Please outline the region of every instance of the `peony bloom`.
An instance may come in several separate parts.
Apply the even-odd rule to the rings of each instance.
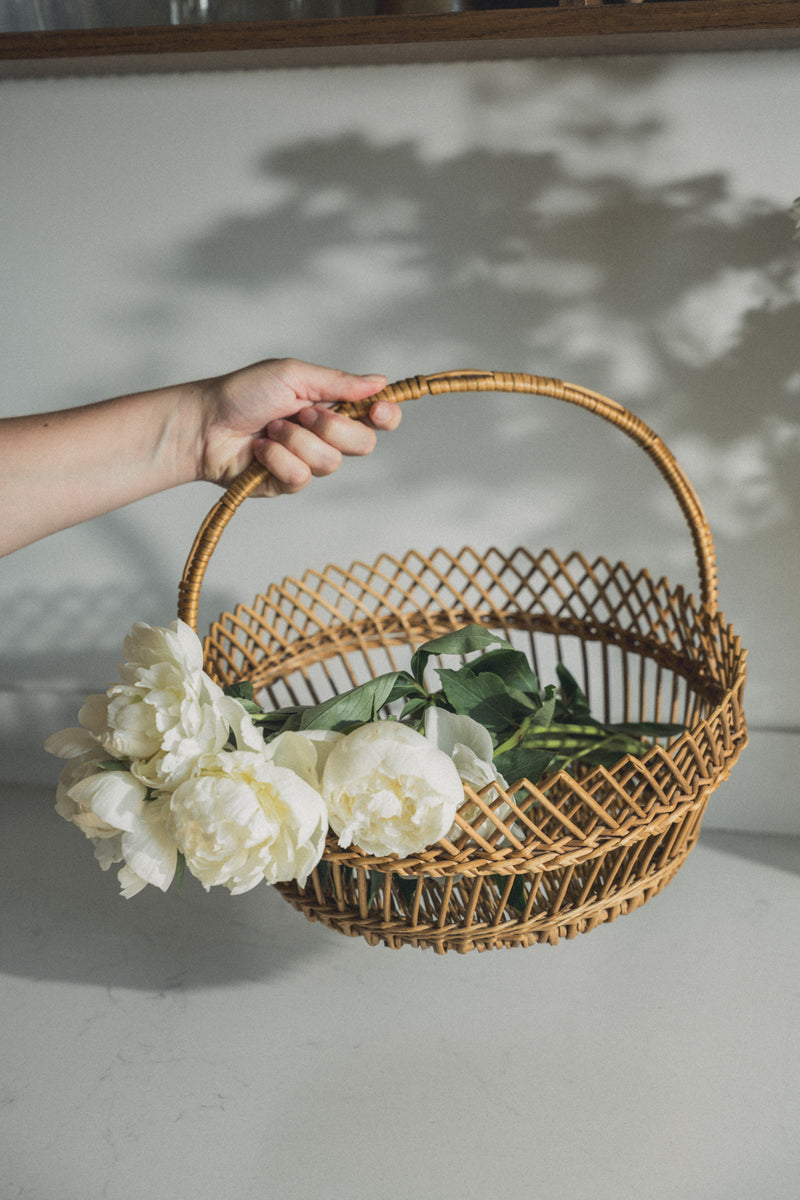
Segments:
[[[263,749],[259,752],[243,750],[227,751],[203,759],[201,773],[178,786],[169,799],[168,827],[192,874],[198,878],[206,890],[220,883],[236,894],[248,891],[263,880],[275,883],[297,878],[302,886],[322,855],[329,821],[321,795],[295,770],[268,758]]]
[[[56,793],[56,811],[65,819],[75,824],[95,846],[95,856],[104,871],[117,862],[124,864],[118,874],[123,896],[130,897],[150,883],[166,891],[174,876],[177,860],[176,849],[167,832],[165,803],[162,799],[148,800],[148,788],[126,769],[98,769],[98,758],[103,751],[84,730],[74,729],[55,734],[45,744],[49,752],[70,759],[62,771]]]
[[[322,784],[331,826],[339,836],[339,844],[345,848],[354,843],[367,853],[409,855],[436,843],[452,826],[456,810],[463,800],[463,789],[457,770],[450,757],[431,744],[422,734],[394,721],[377,721],[360,727],[338,740],[331,749],[323,772]]]
[[[485,727],[466,715],[458,715],[437,707],[426,710],[424,728],[425,736],[452,759],[462,781],[478,793],[489,784],[497,782],[503,787],[508,786],[493,764],[493,745],[491,736]],[[489,818],[483,818],[482,810],[474,803],[466,803],[460,813],[485,839],[497,828]],[[500,820],[511,811],[504,802],[494,810]],[[455,823],[447,836],[452,840],[461,835],[463,829]],[[497,798],[497,793],[493,788],[484,798],[489,805]]]
[[[120,667],[120,683],[111,686],[105,694],[89,696],[78,718],[109,754],[130,761],[132,773],[148,787],[168,791],[192,776],[202,755],[222,750],[232,732],[238,749],[257,749],[264,742],[240,702],[226,695],[202,669],[202,646],[196,634],[181,621],[176,621],[168,628],[151,627],[138,621],[123,646],[127,661]]]

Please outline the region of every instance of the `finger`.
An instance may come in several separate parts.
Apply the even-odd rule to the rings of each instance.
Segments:
[[[310,432],[340,453],[349,456],[359,456],[371,453],[375,448],[377,437],[374,429],[360,422],[323,408],[315,407],[302,410],[297,414],[296,422],[306,431]]]
[[[390,431],[396,429],[401,420],[402,415],[399,403],[383,400],[372,405],[369,414],[369,418],[373,426],[382,431]]]
[[[311,481],[312,473],[308,465],[279,442],[269,439],[263,438],[255,441],[253,446],[254,456],[269,473],[269,477],[260,491],[262,495],[271,496],[297,493]]]
[[[270,422],[266,431],[269,440],[279,444],[307,466],[313,476],[322,477],[331,474],[341,465],[342,451],[333,443],[318,435],[316,431],[302,427],[294,421],[279,420]]]

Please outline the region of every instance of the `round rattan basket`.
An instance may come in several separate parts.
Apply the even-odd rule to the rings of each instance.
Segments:
[[[431,947],[438,952],[557,943],[635,910],[669,884],[696,842],[709,795],[728,774],[747,739],[742,703],[746,654],[717,607],[716,565],[711,533],[695,491],[662,441],[631,412],[601,395],[555,379],[495,372],[455,371],[393,383],[379,395],[394,402],[455,392],[518,392],[554,398],[578,406],[619,428],[652,459],[674,494],[693,541],[699,579],[698,598],[623,563],[525,549],[420,553],[412,550],[401,560],[384,554],[371,567],[358,562],[286,580],[216,620],[204,642],[205,668],[222,686],[249,679],[264,707],[317,703],[389,670],[403,669],[418,644],[471,623],[480,623],[526,651],[540,679],[550,680],[555,662],[565,663],[588,696],[594,715],[604,721],[657,721],[683,725],[686,730],[669,744],[657,743],[640,758],[625,756],[614,765],[476,792],[467,786],[457,821],[459,834],[409,858],[370,856],[354,846],[344,850],[330,833],[323,859],[305,886],[278,884],[283,897],[310,919],[374,945]],[[193,545],[180,586],[178,615],[196,630],[200,586],[219,537],[239,505],[263,482],[266,472],[256,464],[242,474],[209,513]],[[349,415],[362,416],[373,399],[363,405],[340,406]]]

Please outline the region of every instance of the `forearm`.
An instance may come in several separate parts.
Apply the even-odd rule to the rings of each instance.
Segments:
[[[0,528],[0,554],[6,554],[33,541],[149,495],[197,478],[199,453],[196,416],[198,384],[182,384],[78,408],[0,421],[0,496],[2,500]]]
[[[78,408],[0,421],[0,556],[42,537],[175,486],[200,479],[226,486],[255,459],[269,472],[259,494],[274,496],[300,490],[313,476],[325,476],[336,470],[343,455],[364,455],[374,449],[376,429],[394,429],[400,420],[396,405],[385,400],[371,408],[371,427],[328,410],[336,401],[359,401],[376,394],[385,384],[385,376],[360,376],[287,358],[260,362],[223,376],[125,396]]]

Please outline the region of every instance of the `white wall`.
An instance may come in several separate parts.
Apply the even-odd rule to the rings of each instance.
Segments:
[[[0,84],[2,414],[36,411],[218,372],[270,355],[285,354],[395,377],[452,367],[486,366],[556,375],[615,396],[653,425],[679,457],[700,493],[717,540],[723,608],[750,651],[750,748],[709,811],[708,823],[799,833],[797,656],[800,255],[788,213],[800,186],[797,144],[800,80],[797,51],[774,52],[7,82]],[[290,573],[417,546],[551,545],[607,554],[693,584],[690,543],[663,485],[644,458],[583,414],[512,396],[493,406],[472,398],[407,409],[403,426],[368,462],[354,462],[298,497],[246,508],[228,532],[209,572],[204,619]],[[110,683],[122,638],[135,618],[166,624],[174,617],[176,585],[191,538],[217,493],[201,484],[148,501],[32,546],[0,564],[3,778],[52,781],[60,769],[39,748],[48,731],[73,722],[81,695]]]

